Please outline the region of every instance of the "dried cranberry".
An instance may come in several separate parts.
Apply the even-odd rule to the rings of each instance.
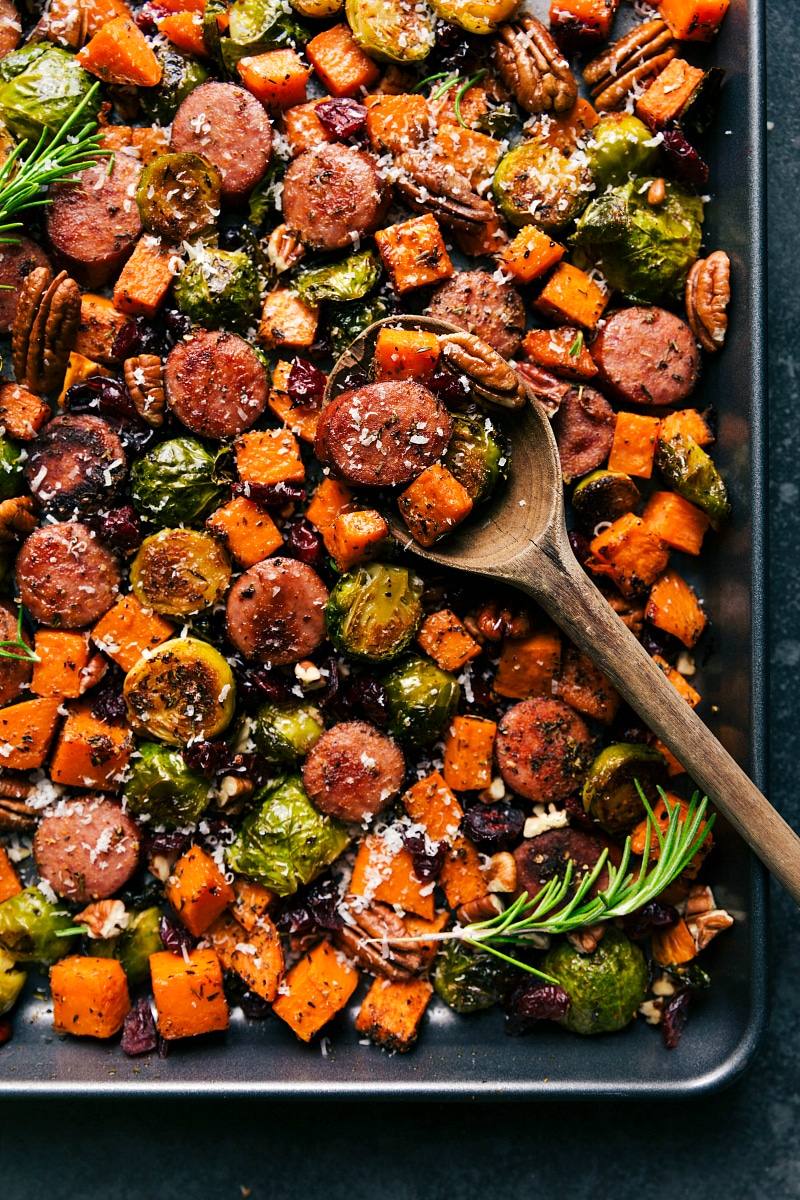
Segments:
[[[237,687],[237,698],[243,702],[262,704],[266,701],[279,704],[289,702],[293,696],[290,687],[284,677],[277,672],[263,667],[246,668],[242,665],[236,664],[233,669]]]
[[[138,549],[145,537],[138,517],[132,506],[128,505],[109,510],[97,517],[91,517],[86,521],[97,533],[100,538],[116,549],[126,551]]]
[[[321,400],[327,383],[327,376],[312,363],[299,357],[295,357],[292,361],[291,369],[286,383],[287,391],[293,402],[293,406],[308,406]]]
[[[447,857],[446,842],[428,843],[424,835],[420,833],[411,833],[405,828],[402,833],[402,839],[405,847],[412,856],[414,873],[423,882],[438,879]],[[427,845],[433,845],[429,852]]]
[[[472,695],[472,699],[466,703],[467,708],[476,708],[486,710],[495,708],[495,702],[490,681],[485,679],[481,676],[476,676],[471,679],[470,684]]]
[[[671,906],[663,905],[655,901],[651,901],[640,909],[622,918],[623,929],[631,940],[639,941],[648,938],[656,929],[672,927],[678,920],[678,912]]]
[[[137,26],[145,36],[155,36],[158,32],[158,26],[153,11],[146,5],[134,15],[134,19]]]
[[[175,341],[179,340],[189,334],[192,329],[192,324],[191,320],[188,316],[177,309],[167,309],[164,314],[165,325],[168,333]]]
[[[231,490],[234,496],[245,496],[260,506],[268,508],[283,508],[289,503],[303,502],[306,495],[305,488],[299,483],[281,481],[273,484],[266,484],[251,482],[239,482],[232,484]]]
[[[582,801],[578,795],[574,794],[565,798],[564,806],[569,816],[571,825],[586,832],[594,832],[598,826],[598,822],[585,811]]]
[[[246,1019],[266,1019],[272,1014],[272,1007],[270,1003],[255,993],[246,990],[238,999],[238,1003]]]
[[[485,804],[478,802],[466,812],[463,823],[464,831],[469,838],[481,847],[496,848],[519,837],[524,827],[525,817],[521,810],[503,802]]]
[[[676,1048],[682,1036],[689,1014],[690,992],[688,989],[677,992],[666,1000],[663,1007],[661,1027],[665,1046],[669,1049]]]
[[[366,672],[349,677],[342,694],[342,705],[346,712],[355,716],[363,716],[378,727],[386,728],[389,718],[387,690],[378,679]]]
[[[90,698],[92,716],[98,720],[112,724],[117,721],[123,720],[126,716],[126,707],[122,692],[123,674],[115,664],[110,664],[99,687],[93,689]]]
[[[305,517],[294,517],[285,522],[282,531],[284,538],[284,552],[318,570],[324,568],[327,564],[327,554],[322,537]]]
[[[658,655],[666,659],[676,658],[683,648],[683,644],[673,635],[656,627],[648,622],[645,622],[642,630],[641,643],[650,656]]]
[[[229,226],[219,230],[218,237],[218,245],[221,250],[228,251],[235,251],[241,248],[244,243],[243,232],[241,227]]]
[[[369,374],[362,370],[354,369],[347,374],[343,380],[343,390],[354,390],[366,386],[371,382]]]
[[[112,346],[112,357],[122,360],[138,354],[162,354],[165,348],[163,338],[151,321],[141,315],[125,323],[118,333]]]
[[[191,844],[191,839],[189,835],[173,831],[174,832],[162,832],[144,835],[149,856],[162,856],[168,858],[173,857],[177,858],[187,851]]]
[[[124,450],[131,457],[135,457],[144,452],[156,438],[156,430],[152,428],[139,419],[135,420],[124,417],[109,416],[106,419],[111,428],[115,431],[121,442]]]
[[[215,741],[196,741],[187,746],[183,752],[184,761],[190,769],[198,772],[208,779],[212,779],[231,773],[234,766],[236,756],[230,746],[222,740]]]
[[[310,932],[316,928],[331,930],[342,928],[344,921],[338,910],[340,899],[339,890],[335,882],[329,875],[324,875],[292,896],[276,923],[280,932],[292,934],[301,934]]]
[[[153,1052],[157,1048],[158,1038],[156,1026],[152,1013],[149,1000],[144,997],[140,997],[125,1017],[121,1041],[121,1048],[126,1055],[133,1057]]]
[[[513,991],[506,1004],[506,1020],[505,1031],[511,1036],[519,1036],[527,1032],[538,1022],[544,1020],[561,1020],[570,1009],[570,998],[565,989],[558,985],[532,981],[522,980]]]
[[[314,113],[328,134],[337,138],[346,138],[352,136],[358,132],[365,126],[367,117],[367,108],[356,101],[348,98],[330,98],[323,101],[315,106]]]
[[[568,534],[569,543],[575,557],[581,567],[585,568],[586,563],[591,556],[591,551],[589,541],[580,531],[574,530],[570,530]]]
[[[441,372],[436,371],[427,383],[428,388],[450,409],[462,409],[468,402],[471,395],[471,389],[464,387],[460,378],[447,371]]]
[[[138,414],[128,391],[121,381],[112,377],[92,375],[68,388],[65,396],[64,407],[70,411],[81,412],[96,410],[103,415],[124,416],[137,419]]]
[[[709,168],[695,148],[680,129],[663,130],[662,150],[676,178],[682,182],[697,186],[705,185],[709,177]]]
[[[10,1018],[4,1017],[0,1019],[0,1047],[11,1040],[12,1034],[12,1027]]]
[[[166,949],[176,953],[182,953],[184,948],[188,951],[192,950],[196,944],[196,940],[186,928],[168,915],[162,915],[159,922],[159,934]]]
[[[436,44],[434,52],[436,64],[455,73],[469,74],[469,67],[477,64],[478,50],[475,41],[461,27],[448,23],[439,23],[436,32]],[[439,81],[435,82],[434,89],[440,85]]]

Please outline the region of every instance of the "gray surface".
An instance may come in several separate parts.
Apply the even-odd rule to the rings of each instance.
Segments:
[[[0,1195],[5,1200],[77,1200],[237,1198],[249,1187],[255,1200],[303,1196],[355,1200],[392,1195],[395,1200],[456,1200],[494,1194],[513,1199],[546,1191],[576,1200],[613,1195],[623,1200],[668,1190],[673,1196],[706,1195],[710,1186],[733,1200],[776,1200],[800,1196],[800,1094],[797,1065],[800,1049],[800,918],[786,895],[773,888],[772,1023],[760,1055],[745,1079],[721,1096],[675,1103],[471,1106],[274,1105],[226,1101],[118,1104],[17,1102],[0,1106]],[[768,0],[769,118],[776,124],[769,136],[770,173],[771,595],[772,643],[771,796],[789,819],[800,828],[796,776],[800,590],[797,460],[800,449],[800,354],[797,350],[799,234],[800,148],[797,91],[800,57],[795,5]]]

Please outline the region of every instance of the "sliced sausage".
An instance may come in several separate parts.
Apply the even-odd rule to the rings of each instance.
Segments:
[[[325,638],[326,631],[323,610],[328,598],[328,590],[319,575],[307,564],[284,557],[275,557],[259,563],[239,577],[230,590],[227,602],[227,630],[231,641],[248,658],[255,658],[274,667],[298,661],[312,653]]]
[[[558,699],[532,698],[515,705],[506,712],[498,726],[495,750],[498,765],[504,780],[513,791],[526,798],[541,803],[558,801],[573,793],[582,782],[591,759],[591,739],[586,723],[567,705]]]
[[[34,839],[34,856],[39,873],[59,896],[78,901],[85,901],[109,898],[130,879],[138,865],[140,839],[138,827],[117,803],[101,797],[87,795],[62,804],[54,815],[45,816],[40,823]]]
[[[30,660],[16,658],[0,657],[0,705],[4,705],[12,701],[21,699],[20,692],[24,684],[29,683],[32,675],[33,665]],[[0,600],[0,640],[14,641],[17,637],[18,615],[14,607],[8,602]],[[24,629],[22,635],[25,645],[31,646],[31,639]]]
[[[165,368],[165,380],[168,405],[181,422],[194,433],[209,438],[230,438],[250,428],[265,410],[269,391],[267,374],[261,361],[251,346],[240,337],[227,332],[198,330],[188,341],[179,341],[168,356]]]
[[[559,828],[549,830],[533,838],[524,841],[514,850],[513,855],[517,865],[517,886],[515,898],[526,891],[532,900],[552,878],[563,879],[569,863],[572,863],[571,891],[573,892],[585,874],[594,868],[603,850],[607,847],[612,864],[619,865],[621,854],[619,847],[608,839],[591,835],[573,828]],[[591,895],[604,888],[608,881],[608,872],[604,866],[592,889]]]
[[[321,812],[347,821],[363,822],[376,814],[398,795],[404,781],[405,763],[402,751],[390,737],[363,721],[350,721],[337,724],[323,734],[312,749],[303,767],[303,782],[308,796]]]
[[[694,389],[698,378],[700,362],[699,351],[690,327],[676,315],[661,308],[641,306],[621,310],[609,316],[591,347],[591,352],[599,371],[599,378],[620,401],[645,405],[677,405],[688,397]]]
[[[522,298],[511,284],[498,282],[489,273],[482,271],[468,271],[459,273],[439,286],[433,294],[427,311],[432,317],[446,321],[484,340],[506,358],[510,358],[518,351],[525,333],[526,317]]]
[[[40,624],[67,629],[81,628],[99,619],[113,604],[119,592],[120,574],[114,555],[85,524],[74,522],[42,526],[34,530],[23,544],[16,561],[16,574],[21,602]]]
[[[600,466],[609,455],[613,441],[616,417],[610,405],[600,393],[588,386],[570,388],[564,395],[558,410],[552,418],[552,427],[558,446],[563,476],[568,480],[579,477]]]
[[[55,261],[83,286],[93,289],[103,287],[118,275],[142,232],[142,225],[136,198],[136,189],[142,168],[141,162],[119,151],[115,156],[111,174],[106,159],[78,174],[77,181],[54,184],[49,190],[50,205],[47,210],[46,226]]]
[[[193,89],[179,107],[173,121],[170,148],[171,152],[199,154],[217,168],[222,176],[222,199],[232,202],[243,200],[265,174],[272,156],[272,130],[268,115],[258,100],[244,88],[233,83],[209,82]]]
[[[523,362],[516,365],[515,369],[517,374],[542,407],[548,417],[552,417],[557,411],[572,386],[568,383],[547,372],[531,363]]]
[[[370,155],[355,148],[338,143],[320,145],[301,154],[291,163],[284,177],[283,218],[288,227],[300,235],[304,243],[315,249],[332,251],[352,246],[358,238],[374,231],[379,225],[385,213],[389,194]]]
[[[120,495],[126,475],[126,459],[121,440],[104,420],[91,414],[67,414],[55,418],[45,426],[34,443],[25,466],[25,478],[32,493],[50,513],[63,518],[75,513],[90,513],[111,507]]]
[[[0,331],[7,332],[11,330],[17,310],[20,289],[28,275],[37,267],[51,267],[50,261],[42,249],[30,239],[15,233],[19,240],[17,244],[0,245],[0,285],[4,285],[0,292]]]
[[[394,486],[408,483],[443,455],[449,441],[452,427],[448,411],[437,397],[423,385],[409,381],[376,383],[341,393],[323,411],[318,424],[314,449],[320,461],[334,468],[341,478],[357,486]]]

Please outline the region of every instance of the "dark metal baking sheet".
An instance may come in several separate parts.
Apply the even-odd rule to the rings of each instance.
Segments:
[[[394,1098],[418,1096],[438,1099],[677,1095],[713,1090],[733,1082],[756,1054],[767,1020],[765,873],[737,837],[720,823],[711,874],[718,903],[736,915],[734,930],[715,941],[703,957],[714,985],[696,1004],[679,1049],[667,1053],[658,1035],[638,1020],[622,1034],[584,1039],[548,1027],[521,1040],[505,1037],[500,1012],[461,1018],[435,1001],[415,1051],[394,1057],[360,1042],[353,1025],[363,987],[320,1042],[304,1047],[279,1021],[246,1022],[239,1013],[227,1034],[172,1048],[168,1058],[126,1059],[118,1046],[54,1035],[48,1001],[29,987],[22,1013],[15,1018],[15,1040],[0,1051],[0,1093],[8,1095],[256,1094],[266,1097]],[[714,652],[701,672],[702,715],[760,786],[765,787],[767,712],[766,652],[766,427],[764,373],[764,170],[763,7],[759,0],[734,0],[721,32],[704,58],[726,68],[721,108],[708,149],[713,192],[706,211],[706,247],[727,249],[734,269],[729,341],[723,354],[709,365],[695,398],[699,405],[714,404],[720,417],[716,457],[730,486],[734,507],[732,524],[704,558],[698,575],[714,624]],[[616,29],[630,20],[630,8],[623,2]],[[538,0],[531,7],[546,20],[546,4]]]

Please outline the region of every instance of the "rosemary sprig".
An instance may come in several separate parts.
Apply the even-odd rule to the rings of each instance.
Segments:
[[[20,606],[18,614],[17,631],[17,639],[10,639],[0,640],[0,657],[7,658],[19,661],[40,662],[39,658],[24,641],[22,636],[23,614],[22,606]],[[22,653],[15,653],[6,647],[17,649]]]

